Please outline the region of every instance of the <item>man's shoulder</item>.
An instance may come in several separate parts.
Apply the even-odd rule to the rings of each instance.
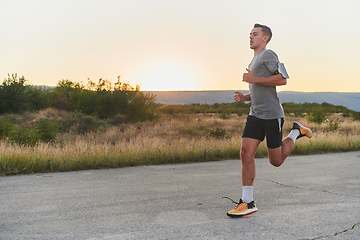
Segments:
[[[261,56],[261,61],[267,61],[265,62],[269,61],[271,62],[275,61],[279,61],[279,59],[277,55],[273,50],[269,49],[265,49],[260,53],[262,53]]]
[[[277,58],[277,54],[275,53],[276,52],[270,49],[264,49],[264,55],[269,55],[276,56]]]

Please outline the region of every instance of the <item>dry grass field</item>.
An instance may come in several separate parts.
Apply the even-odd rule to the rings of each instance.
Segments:
[[[124,124],[84,134],[67,133],[59,134],[53,143],[40,143],[33,147],[12,145],[4,139],[0,144],[0,175],[25,174],[40,172],[49,172],[83,170],[87,169],[110,168],[145,165],[207,161],[226,159],[239,159],[239,151],[241,143],[241,136],[246,120],[246,116],[229,115],[225,120],[218,114],[185,114],[169,115],[165,114],[159,116],[158,120],[132,124]],[[313,130],[313,138],[309,139],[303,138],[297,141],[292,154],[311,154],[360,150],[360,121],[354,121],[349,118],[345,118],[340,114],[330,116],[334,121],[320,124],[309,123],[306,118],[298,119]],[[57,119],[64,117],[67,113],[60,111],[49,109],[28,116],[24,121],[30,124],[45,118]],[[291,121],[296,117],[285,116],[284,137],[289,133]],[[266,157],[267,152],[265,143],[262,143],[255,157]],[[335,120],[338,124],[333,124]]]

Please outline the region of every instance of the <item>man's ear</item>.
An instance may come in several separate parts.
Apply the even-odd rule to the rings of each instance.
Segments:
[[[265,36],[267,35],[263,36],[263,39],[266,43],[268,41],[269,37],[270,36]]]

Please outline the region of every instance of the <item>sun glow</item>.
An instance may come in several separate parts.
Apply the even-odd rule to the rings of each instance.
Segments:
[[[141,86],[141,90],[150,91],[162,91],[191,90],[195,90],[197,86],[197,77],[194,73],[189,66],[180,62],[171,60],[162,60],[149,63],[142,67],[138,74],[137,81]]]

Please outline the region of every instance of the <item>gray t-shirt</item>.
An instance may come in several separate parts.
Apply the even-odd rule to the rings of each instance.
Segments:
[[[279,99],[277,96],[276,87],[263,85],[256,83],[252,84],[249,84],[249,86],[251,101],[250,115],[262,119],[276,119],[284,117],[284,113]],[[278,69],[278,65],[279,61],[277,56],[275,52],[271,50],[264,49],[254,57],[249,65],[248,69],[251,70],[256,77],[267,77],[272,76],[274,72]]]

